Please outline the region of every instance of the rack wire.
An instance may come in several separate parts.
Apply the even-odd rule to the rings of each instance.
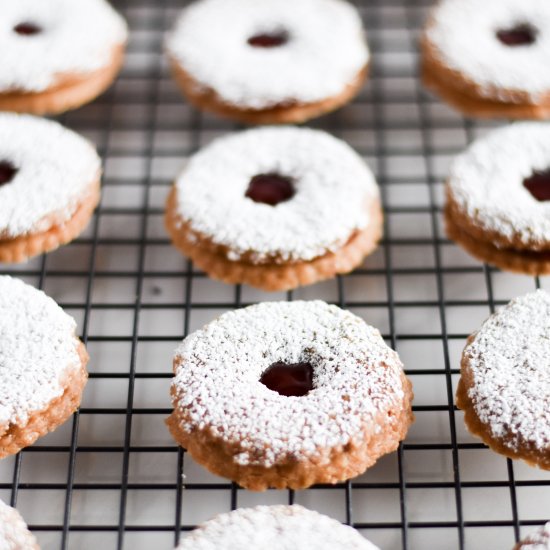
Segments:
[[[126,64],[114,87],[96,102],[59,118],[64,124],[94,140],[105,162],[103,198],[86,233],[70,245],[20,266],[0,265],[1,273],[18,276],[51,294],[76,319],[91,355],[90,379],[80,411],[66,424],[21,453],[0,463],[0,497],[19,508],[44,549],[172,548],[184,533],[216,513],[261,503],[301,503],[354,526],[383,549],[460,549],[511,548],[522,531],[547,520],[544,510],[550,509],[550,475],[494,454],[466,432],[461,413],[453,405],[460,353],[466,338],[495,307],[524,292],[548,285],[546,280],[503,273],[473,260],[444,237],[441,220],[442,185],[450,158],[495,124],[465,120],[424,91],[417,77],[416,43],[430,0],[358,0],[373,55],[370,80],[354,103],[311,124],[348,141],[373,167],[382,189],[385,212],[385,237],[378,251],[352,274],[292,292],[270,294],[211,281],[172,248],[162,226],[163,203],[172,180],[188,156],[218,135],[237,130],[238,126],[196,111],[182,100],[170,78],[162,54],[162,36],[185,1],[120,0],[114,3],[129,20],[132,32]],[[355,312],[380,329],[389,344],[399,351],[415,389],[415,424],[397,453],[385,457],[363,475],[347,483],[298,491],[248,492],[205,471],[173,443],[162,421],[170,412],[168,393],[173,349],[185,335],[225,311],[262,300],[322,298]]]

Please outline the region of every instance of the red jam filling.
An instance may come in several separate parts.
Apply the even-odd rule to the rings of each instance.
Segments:
[[[251,199],[255,202],[264,203],[273,206],[288,200],[293,197],[295,192],[291,179],[277,174],[261,174],[253,177],[250,182],[247,190],[245,196]]]
[[[310,363],[305,363],[287,364],[283,362],[275,362],[261,375],[260,382],[270,389],[284,396],[303,396],[313,389],[313,368]]]
[[[269,33],[261,33],[254,35],[247,40],[248,44],[254,47],[261,48],[270,48],[282,46],[288,42],[289,36],[285,30]]]
[[[497,38],[504,44],[511,47],[529,45],[535,42],[536,38],[536,30],[531,25],[525,24],[521,24],[509,29],[502,29],[496,32]]]
[[[35,24],[31,22],[22,22],[15,26],[13,30],[18,34],[25,36],[30,36],[38,34],[42,32],[42,28]]]
[[[524,179],[523,182],[524,187],[528,190],[535,199],[539,201],[546,201],[550,200],[550,169],[543,171],[536,171],[529,177]]]
[[[9,183],[13,178],[17,172],[17,170],[10,162],[6,161],[0,161],[0,186]]]

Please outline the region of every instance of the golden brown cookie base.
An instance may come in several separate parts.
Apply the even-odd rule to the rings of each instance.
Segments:
[[[84,344],[78,340],[78,352],[80,363],[76,369],[71,368],[63,382],[64,392],[61,396],[51,401],[46,409],[34,412],[30,415],[27,423],[23,427],[17,424],[0,427],[0,459],[15,453],[32,444],[40,437],[55,429],[62,424],[73,414],[80,404],[83,390],[88,378],[86,367],[89,357]]]
[[[506,90],[507,96],[511,97],[512,101],[503,101],[487,99],[482,93],[479,86],[463,76],[460,72],[449,68],[442,62],[425,36],[421,41],[422,57],[421,76],[424,84],[438,95],[446,102],[459,111],[468,116],[482,118],[534,119],[538,120],[550,118],[550,93],[536,104],[533,104],[525,93]]]
[[[516,544],[513,548],[512,550],[520,550],[524,548],[528,550],[539,550],[545,546],[540,546],[540,544],[535,544],[530,540],[528,540],[532,537],[528,536],[526,537],[528,538],[523,539]]]
[[[212,436],[208,427],[202,430],[196,430],[191,433],[182,430],[177,399],[174,403],[174,412],[166,421],[170,431],[176,442],[187,450],[194,459],[212,473],[232,480],[248,490],[262,491],[270,488],[285,489],[303,489],[318,483],[327,483],[334,484],[354,477],[361,474],[376,462],[378,458],[397,449],[400,441],[404,438],[414,418],[411,409],[412,395],[412,386],[403,373],[402,382],[404,394],[402,405],[399,409],[387,411],[387,415],[395,419],[391,425],[385,423],[385,418],[378,419],[381,431],[376,433],[374,424],[364,426],[365,439],[332,449],[325,449],[317,460],[289,460],[270,467],[252,465],[242,466],[235,463],[232,458],[239,452],[239,446],[230,444]]]
[[[363,259],[375,249],[382,234],[383,216],[380,204],[377,198],[372,204],[369,226],[358,232],[336,252],[330,252],[310,261],[291,263],[254,264],[249,262],[228,260],[225,253],[216,248],[206,239],[198,239],[196,233],[191,233],[187,225],[182,225],[176,213],[176,191],[174,187],[168,196],[165,221],[166,227],[174,245],[178,249],[211,277],[230,284],[245,283],[257,288],[268,291],[288,290],[331,278],[338,274],[348,273],[362,263]]]
[[[49,229],[43,232],[29,234],[11,239],[0,239],[0,262],[11,263],[18,263],[23,262],[34,256],[57,249],[58,247],[75,239],[86,227],[100,199],[100,182],[99,177],[92,185],[91,191],[87,198],[81,203],[71,218],[66,222],[54,225]]]
[[[368,74],[368,65],[363,68],[352,82],[348,84],[342,92],[336,96],[312,103],[299,103],[258,110],[239,108],[225,102],[213,90],[205,90],[189,73],[185,71],[177,61],[170,59],[170,63],[173,77],[183,93],[190,102],[199,109],[212,112],[222,117],[229,118],[246,124],[276,124],[301,123],[338,109],[350,101],[360,90]]]
[[[449,212],[447,208],[444,215],[447,236],[454,241],[476,258],[484,262],[498,267],[504,270],[530,275],[541,275],[550,273],[550,252],[533,252],[522,250],[502,249],[496,247],[489,242],[480,239],[470,235],[468,231],[459,226],[454,220],[453,216]]]
[[[514,234],[510,235],[504,235],[500,232],[483,227],[456,203],[450,190],[449,184],[447,184],[446,191],[446,198],[445,211],[447,216],[451,218],[455,225],[462,228],[468,234],[475,239],[491,244],[497,248],[503,250],[509,250],[517,252],[523,251],[528,253],[550,251],[550,242],[532,240],[531,242],[525,240],[525,235]]]
[[[37,115],[55,115],[81,106],[90,102],[105,91],[112,83],[123,65],[125,45],[120,44],[114,48],[111,61],[109,65],[93,73],[84,76],[74,75],[63,75],[57,84],[42,92],[15,92],[0,93],[0,111],[13,111],[23,113],[29,113]]]
[[[514,450],[505,445],[506,438],[498,439],[491,434],[490,427],[481,422],[476,413],[472,401],[468,395],[468,391],[473,385],[473,379],[471,371],[469,367],[468,358],[463,355],[461,362],[461,377],[457,386],[456,399],[456,403],[458,408],[464,411],[464,417],[465,423],[469,431],[474,435],[481,438],[485,444],[489,446],[493,451],[512,459],[521,459],[533,466],[537,466],[546,470],[550,470],[550,449],[545,453],[535,448],[527,443],[520,449]],[[473,340],[475,334],[468,339],[467,345]]]

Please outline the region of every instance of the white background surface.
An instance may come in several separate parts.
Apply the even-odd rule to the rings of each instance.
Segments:
[[[22,266],[1,266],[2,272],[17,274],[50,294],[76,318],[90,350],[90,377],[80,415],[23,453],[0,462],[0,497],[16,503],[45,550],[61,549],[64,528],[71,527],[65,544],[72,549],[172,549],[179,526],[187,529],[217,513],[230,510],[233,496],[238,506],[289,502],[288,491],[247,492],[211,475],[177,450],[163,423],[171,407],[168,396],[172,351],[183,336],[236,305],[269,299],[320,298],[345,305],[377,327],[398,350],[414,385],[416,419],[401,454],[387,456],[352,484],[296,492],[295,501],[344,521],[349,520],[384,550],[404,548],[430,550],[461,548],[472,550],[513,548],[514,525],[546,521],[550,503],[549,475],[518,462],[510,463],[488,450],[465,431],[461,413],[450,408],[464,339],[490,314],[493,299],[497,305],[536,287],[536,279],[489,270],[444,239],[440,214],[442,186],[451,157],[491,124],[469,123],[423,91],[416,78],[416,30],[427,10],[407,0],[360,1],[374,55],[372,77],[356,102],[312,124],[345,139],[362,154],[380,178],[386,209],[386,240],[355,274],[286,294],[267,294],[245,287],[240,289],[209,280],[193,269],[169,244],[162,223],[162,210],[170,182],[195,148],[238,126],[196,112],[180,99],[160,55],[162,33],[184,2],[131,0],[120,3],[133,31],[125,68],[113,90],[92,104],[59,119],[94,140],[105,158],[104,194],[99,213],[79,241]],[[185,478],[181,486],[178,460],[182,457]],[[346,514],[346,498],[352,505],[349,519]]]

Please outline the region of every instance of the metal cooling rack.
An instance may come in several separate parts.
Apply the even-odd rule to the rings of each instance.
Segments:
[[[18,507],[45,549],[172,549],[180,535],[216,513],[254,504],[297,502],[353,525],[383,549],[510,549],[520,533],[546,521],[550,507],[550,475],[492,453],[465,431],[461,412],[452,407],[460,354],[466,338],[496,306],[536,287],[550,286],[546,280],[502,273],[474,261],[443,236],[441,220],[442,186],[450,159],[491,124],[467,121],[424,92],[417,78],[416,40],[430,0],[368,0],[357,2],[363,14],[373,55],[372,77],[358,99],[343,109],[312,123],[350,142],[375,171],[382,187],[386,216],[385,238],[378,251],[351,275],[288,293],[268,294],[245,287],[233,287],[209,280],[171,247],[162,225],[163,204],[171,181],[189,155],[218,135],[237,129],[235,125],[198,112],[182,101],[169,76],[161,54],[163,33],[185,1],[121,0],[115,3],[128,19],[132,32],[126,65],[114,88],[94,103],[60,118],[63,123],[95,141],[105,161],[103,200],[85,234],[74,243],[21,266],[2,265],[1,272],[16,275],[49,293],[76,318],[91,355],[90,378],[80,412],[62,427],[23,452],[0,463],[0,497]],[[170,410],[168,396],[173,348],[186,334],[225,311],[259,300],[322,298],[350,309],[381,329],[390,345],[398,350],[414,384],[416,421],[400,451],[384,458],[364,475],[339,486],[321,486],[302,491],[248,492],[206,472],[172,442],[163,422]]]

